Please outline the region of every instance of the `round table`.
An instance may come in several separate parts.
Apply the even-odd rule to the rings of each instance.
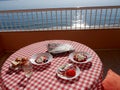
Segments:
[[[27,46],[20,49],[11,55],[5,62],[2,67],[1,72],[1,76],[4,89],[13,90],[19,89],[20,90],[32,90],[39,89],[44,90],[48,89],[55,90],[60,89],[69,90],[101,90],[102,72],[103,72],[102,63],[100,59],[96,53],[91,49],[85,45],[74,41],[64,40],[48,40],[46,41],[38,42]],[[19,71],[15,72],[14,71],[10,71],[9,68],[10,63],[18,57],[26,57],[31,58],[31,57],[33,54],[42,53],[47,51],[47,44],[50,43],[56,43],[65,44],[65,43],[69,44],[73,46],[77,52],[82,51],[89,53],[92,57],[92,58],[91,62],[83,64],[78,65],[81,71],[80,76],[75,79],[68,81],[70,80],[64,80],[58,77],[57,78],[56,72],[57,68],[62,65],[66,63],[69,63],[68,53],[61,54],[55,55],[51,64],[43,66],[33,66],[33,73],[30,79],[26,78],[25,79],[24,73],[23,71]]]

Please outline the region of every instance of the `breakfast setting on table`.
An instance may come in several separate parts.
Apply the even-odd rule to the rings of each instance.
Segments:
[[[59,67],[58,68],[56,71],[57,76],[63,79],[68,80],[77,78],[80,74],[80,72],[81,72],[79,67],[76,65],[74,65],[74,63],[79,64],[87,63],[91,61],[92,56],[91,56],[86,52],[76,52],[74,48],[71,45],[67,44],[51,43],[49,45],[48,43],[47,49],[48,47],[48,52],[41,53],[35,54],[29,59],[24,57],[22,58],[17,58],[13,61],[11,62],[10,69],[15,70],[23,69],[24,73],[25,71],[25,76],[29,78],[32,74],[32,67],[31,69],[32,65],[30,64],[36,65],[40,65],[41,67],[41,64],[44,68],[44,65],[51,63],[54,58],[53,57],[54,55],[63,53],[67,53],[72,52],[68,55],[70,56],[68,57],[71,62],[74,62],[72,63],[67,63]]]
[[[87,89],[85,90],[92,88],[100,88],[101,81],[102,75],[102,64],[95,52],[88,47],[82,44],[73,41],[59,40],[54,40],[52,41],[44,41],[29,45],[17,51],[12,55],[6,61],[3,66],[1,74],[3,80],[4,88],[15,89],[31,89],[35,88],[40,89],[47,89],[45,88],[52,89],[58,89],[56,88],[65,89],[69,89],[67,88],[76,89]],[[40,51],[37,49],[41,48]],[[14,80],[12,81],[10,83],[10,80]]]

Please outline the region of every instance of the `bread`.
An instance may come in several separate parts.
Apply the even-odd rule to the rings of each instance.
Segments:
[[[11,63],[13,68],[15,68],[19,66],[19,62],[15,61],[12,61]]]

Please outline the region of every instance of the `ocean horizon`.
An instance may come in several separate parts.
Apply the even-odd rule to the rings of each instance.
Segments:
[[[120,0],[0,0],[0,10],[11,10],[26,9],[34,9],[38,8],[36,9],[43,8],[56,8],[71,7],[80,7],[95,6],[113,6],[120,5]]]

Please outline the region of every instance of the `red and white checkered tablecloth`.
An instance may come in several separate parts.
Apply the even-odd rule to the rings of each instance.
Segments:
[[[103,72],[102,67],[102,63],[100,59],[96,53],[91,49],[85,45],[77,42],[66,40],[47,40],[49,41],[44,41],[32,44],[22,48],[21,49],[17,51],[8,58],[3,65],[1,71],[2,84],[4,89],[11,90],[47,90],[45,89],[50,90],[48,89],[55,90],[62,90],[60,89],[69,90],[101,90],[102,72]],[[56,71],[58,67],[66,63],[69,63],[68,55],[70,55],[67,53],[63,54],[59,56],[59,55],[54,56],[53,60],[51,63],[51,64],[43,66],[33,66],[33,73],[30,79],[25,78],[24,76],[24,72],[23,71],[13,72],[15,71],[10,71],[9,68],[10,63],[18,57],[26,57],[30,58],[33,54],[46,52],[47,50],[47,44],[50,43],[67,43],[71,45],[75,48],[75,51],[81,51],[88,52],[92,57],[92,61],[88,63],[79,65],[77,66],[80,68],[81,72],[79,77],[73,80],[68,81],[57,77],[56,75]]]

